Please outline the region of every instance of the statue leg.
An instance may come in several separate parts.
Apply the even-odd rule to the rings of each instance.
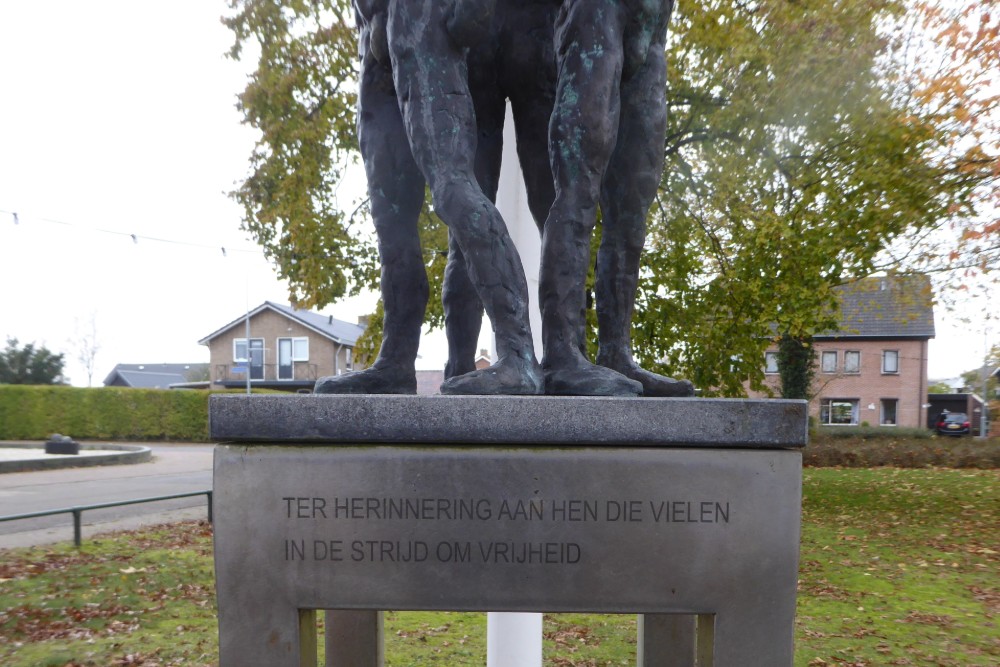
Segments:
[[[631,325],[641,256],[646,230],[646,217],[659,185],[664,163],[663,147],[666,119],[665,85],[666,79],[663,43],[654,41],[649,50],[648,58],[621,87],[621,116],[616,146],[602,184],[601,202],[603,234],[597,260],[595,285],[599,334],[598,364],[611,368],[643,385],[643,396],[692,396],[694,390],[690,382],[675,380],[640,368],[632,358]]]
[[[512,99],[512,106],[516,130],[518,158],[524,181],[529,209],[540,233],[542,233],[546,219],[555,198],[551,167],[549,157],[547,137],[547,126],[552,110],[552,95],[551,90],[547,99]]]
[[[315,393],[416,393],[416,381],[414,367],[429,290],[418,233],[418,217],[423,204],[424,180],[411,155],[393,86],[391,73],[367,55],[363,61],[359,100],[359,140],[369,184],[370,206],[377,233],[381,264],[381,292],[385,316],[382,343],[377,359],[370,368],[357,372],[322,378],[316,384]]]
[[[505,101],[497,86],[496,77],[495,45],[489,42],[472,48],[468,56],[469,88],[473,101],[477,126],[475,169],[476,178],[483,193],[495,203],[501,164]],[[475,360],[484,309],[474,286],[469,278],[465,259],[454,235],[449,232],[449,254],[442,291],[449,355],[445,370],[446,379],[475,371]]]
[[[615,10],[605,2],[580,1],[564,4],[557,24],[558,82],[549,134],[549,145],[555,188],[555,199],[544,226],[540,278],[540,296],[543,324],[545,391],[550,394],[589,395],[639,395],[642,385],[606,368],[592,364],[580,351],[585,322],[585,280],[590,259],[590,239],[595,223],[600,184],[616,139],[619,114],[619,87],[623,62],[622,31],[624,23],[620,6]],[[600,4],[605,20],[595,20],[595,4]]]
[[[549,2],[521,3],[507,3],[498,8],[498,12],[506,8],[500,35],[500,50],[502,61],[500,87],[510,100],[516,132],[516,148],[526,190],[528,207],[540,233],[553,203],[555,194],[548,147],[548,129],[553,110],[557,77],[554,38],[554,23],[557,15],[558,3]]]
[[[493,325],[497,343],[498,361],[488,368],[445,380],[441,393],[460,394],[536,394],[542,391],[541,371],[534,356],[527,310],[527,287],[520,260],[498,211],[477,185],[474,166],[476,140],[475,115],[469,91],[465,55],[454,47],[446,30],[447,4],[402,2],[397,0],[389,6],[390,49],[392,56],[396,86],[413,154],[430,185],[436,212],[448,226],[466,260],[468,274]]]
[[[447,379],[475,371],[475,359],[484,309],[466,268],[466,260],[453,234],[449,233],[448,259],[445,269],[442,290],[446,337],[448,346],[448,356],[443,376]]]
[[[503,147],[506,98],[511,100],[517,139],[517,151],[526,188],[529,208],[540,231],[553,201],[554,193],[547,144],[548,124],[552,111],[555,88],[555,65],[553,35],[556,4],[549,2],[522,6],[500,4],[491,41],[472,47],[468,56],[469,86],[476,114],[477,136],[475,171],[478,183],[486,196],[495,203],[499,182]],[[464,257],[455,240],[451,238],[444,286],[445,318],[449,344],[449,359],[444,376],[448,378],[474,370],[474,356],[483,310],[465,269]]]

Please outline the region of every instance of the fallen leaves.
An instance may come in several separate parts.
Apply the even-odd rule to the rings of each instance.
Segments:
[[[572,652],[578,650],[582,646],[596,646],[600,644],[599,640],[593,636],[591,628],[585,626],[575,625],[562,626],[550,631],[543,633],[543,637],[555,643],[555,644]]]
[[[855,664],[983,667],[1000,663],[1000,634],[993,619],[1000,603],[995,580],[998,481],[999,471],[890,469],[806,470],[804,482],[803,556],[799,582],[798,647],[806,656],[801,665],[848,665]]]
[[[968,587],[974,599],[986,605],[991,615],[1000,612],[1000,591],[994,588],[984,588],[976,585]]]
[[[38,642],[56,639],[88,639],[98,636],[109,636],[130,632],[138,628],[138,622],[134,620],[128,622],[117,618],[123,616],[128,617],[135,616],[133,611],[121,605],[115,604],[93,604],[81,607],[52,608],[23,605],[0,611],[0,628],[4,628],[4,634],[21,642]],[[95,623],[95,621],[105,621],[105,623]]]
[[[908,623],[920,623],[930,625],[935,625],[941,627],[949,627],[953,624],[954,620],[951,616],[945,615],[938,615],[926,613],[922,613],[914,611],[908,614],[901,622]]]

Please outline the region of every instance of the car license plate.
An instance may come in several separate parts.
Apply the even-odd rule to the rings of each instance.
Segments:
[[[960,428],[961,427],[957,424],[949,424],[948,427],[949,429],[956,430]]]

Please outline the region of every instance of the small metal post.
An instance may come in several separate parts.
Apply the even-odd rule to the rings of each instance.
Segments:
[[[371,610],[325,610],[325,623],[326,667],[384,667],[384,625],[382,612]]]
[[[697,616],[689,614],[639,614],[637,621],[637,667],[702,667],[697,661]]]
[[[715,663],[715,622],[716,618],[714,614],[698,614],[696,622],[696,634],[698,667],[713,667]]]
[[[206,491],[207,501],[207,517],[210,524],[214,524],[213,517],[213,491]]]
[[[74,544],[78,549],[82,544],[82,535],[81,524],[82,510],[78,508],[73,508],[72,510],[74,529]]]
[[[316,610],[308,609],[302,609],[298,610],[299,620],[299,661],[298,663],[300,667],[318,667],[318,638],[317,640]]]
[[[980,411],[980,431],[979,438],[984,440],[988,438],[989,433],[988,422],[989,424],[988,408],[990,399],[988,390],[989,386],[990,372],[989,357],[988,334],[988,321],[984,326],[984,359],[981,372],[982,376],[982,403]]]

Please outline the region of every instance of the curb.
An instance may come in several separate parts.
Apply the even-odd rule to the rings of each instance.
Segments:
[[[137,445],[103,444],[80,444],[80,455],[52,458],[44,458],[10,461],[0,461],[0,473],[28,472],[57,469],[144,463],[152,460],[152,450],[148,447]],[[0,448],[9,449],[37,449],[41,457],[45,457],[44,444],[0,443]],[[112,454],[86,454],[87,450],[120,452]]]

